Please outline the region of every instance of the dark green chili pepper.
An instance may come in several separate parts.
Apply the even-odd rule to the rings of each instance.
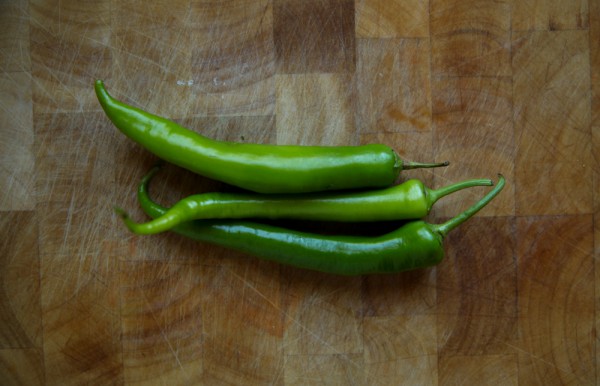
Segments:
[[[420,180],[412,179],[402,184],[383,189],[357,192],[323,193],[316,193],[305,195],[274,195],[235,193],[208,193],[193,195],[183,199],[175,204],[163,215],[149,222],[142,224],[134,223],[122,209],[116,209],[129,229],[138,234],[154,234],[165,231],[181,223],[198,219],[234,219],[249,218],[288,219],[359,222],[418,219],[427,215],[436,201],[445,196],[462,189],[477,186],[490,186],[494,184],[488,179],[472,179],[453,184],[437,190],[432,190],[424,186]],[[159,168],[154,168],[149,174],[149,179],[157,172]]]
[[[296,231],[257,223],[237,221],[208,221],[200,220],[184,223],[174,227],[173,231],[190,238],[234,249],[265,259],[306,269],[341,275],[356,275],[380,273],[392,273],[431,266],[440,262],[444,258],[443,238],[453,229],[471,217],[491,201],[505,186],[504,176],[500,175],[496,187],[477,203],[456,217],[442,224],[431,224],[421,221],[410,222],[396,230],[381,236],[371,237],[349,236],[328,236]],[[158,217],[166,213],[167,209],[152,201],[149,196],[147,186],[151,176],[145,176],[138,190],[138,198],[144,212],[152,217]]]
[[[448,162],[430,164],[404,163],[390,147],[379,144],[356,146],[307,146],[252,144],[212,140],[166,119],[125,104],[111,97],[100,79],[94,83],[96,95],[107,116],[119,130],[131,139],[162,159],[201,175],[249,190],[262,193],[302,193],[355,188],[382,187],[392,185],[402,169],[447,166]]]

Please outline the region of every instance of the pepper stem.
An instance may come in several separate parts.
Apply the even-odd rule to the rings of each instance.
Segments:
[[[437,231],[444,237],[452,230],[473,216],[495,198],[503,188],[505,184],[505,178],[500,173],[498,176],[499,179],[497,185],[485,196],[478,202],[460,214],[444,223],[434,226]]]
[[[445,167],[449,165],[449,161],[442,162],[438,163],[422,163],[409,161],[405,161],[403,164],[402,169],[405,170],[423,168],[428,168]]]
[[[463,181],[450,185],[437,189],[429,191],[429,205],[433,206],[432,205],[441,198],[445,196],[463,189],[479,186],[493,186],[492,180],[488,179],[472,179],[470,180]]]

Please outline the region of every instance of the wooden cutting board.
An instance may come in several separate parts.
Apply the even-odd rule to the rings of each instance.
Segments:
[[[597,327],[600,242],[600,1],[316,0],[139,1],[72,1],[15,0],[0,2],[0,211],[0,383],[4,385],[140,384],[197,385],[597,385]],[[452,162],[446,169],[406,171],[399,179],[418,178],[436,188],[462,179],[507,176],[507,187],[493,203],[446,238],[446,259],[435,268],[400,274],[346,278],[304,271],[168,234],[142,237],[129,234],[111,208],[118,204],[139,220],[145,219],[134,198],[138,181],[157,159],[119,133],[103,114],[93,92],[93,81],[100,77],[115,97],[218,139],[277,144],[335,145],[380,142],[394,147],[405,160]],[[227,190],[226,186],[168,165],[152,184],[153,197],[168,205],[193,192]],[[480,187],[440,200],[426,221],[440,222],[462,211],[488,191]]]

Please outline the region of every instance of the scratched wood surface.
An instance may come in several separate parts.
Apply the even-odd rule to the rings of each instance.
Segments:
[[[2,0],[0,8],[0,384],[5,385],[586,385],[599,384],[597,330],[600,318],[600,170],[600,0],[248,0],[90,1]],[[435,188],[461,179],[505,175],[508,183],[502,195],[476,217],[450,234],[445,243],[447,258],[436,268],[395,275],[342,278],[294,269],[169,234],[138,238],[127,232],[111,210],[116,203],[143,219],[135,199],[135,185],[156,159],[116,131],[100,109],[91,87],[94,79],[103,78],[110,92],[124,101],[178,121],[210,137],[247,142],[341,145],[380,142],[393,146],[406,160],[450,160],[448,169],[406,172],[400,180],[416,176]],[[229,188],[168,165],[155,181],[152,194],[164,204],[194,192]],[[437,223],[457,213],[486,193],[482,187],[441,200],[426,220]]]

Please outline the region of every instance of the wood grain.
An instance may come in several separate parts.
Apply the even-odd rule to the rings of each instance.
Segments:
[[[4,233],[13,235],[13,243],[3,241],[0,245],[0,267],[2,287],[0,289],[0,318],[2,329],[0,336],[0,349],[40,349],[42,345],[42,333],[40,299],[39,266],[39,260],[38,251],[34,242],[39,236],[34,211],[11,211],[1,219],[0,229]],[[11,229],[19,229],[18,233]]]
[[[396,38],[400,37],[407,38],[427,38],[429,35],[429,6],[428,2],[416,0],[411,1],[391,0],[358,0],[356,3],[356,36],[360,38]],[[358,54],[357,59],[362,57]]]
[[[600,127],[600,45],[598,42],[600,38],[600,2],[597,0],[590,0],[590,17],[589,36],[590,64],[592,101],[591,105],[592,123],[595,132],[597,132],[597,128]],[[597,152],[593,154],[598,154]]]
[[[224,0],[121,1],[17,0],[0,2],[0,302],[0,385],[408,385],[598,385],[600,308],[600,174],[600,0],[523,0],[519,1],[451,0]],[[158,159],[118,132],[102,112],[91,85],[100,77],[114,96],[130,104],[174,120],[210,138],[247,143],[336,145],[382,143],[392,146],[404,161],[451,161],[447,168],[403,171],[397,182],[417,177],[432,189],[467,178],[495,178],[499,171],[507,177],[505,190],[491,205],[447,236],[444,242],[446,258],[435,268],[383,276],[339,277],[287,267],[169,233],[143,237],[130,234],[112,211],[116,204],[140,221],[147,218],[135,200],[137,184]],[[192,193],[238,190],[167,164],[151,183],[151,197],[167,206]],[[425,220],[438,224],[459,213],[490,189],[481,186],[439,200]],[[385,227],[366,223],[351,230],[373,234]],[[343,226],[324,224],[313,229],[346,232]]]
[[[431,130],[431,85],[429,73],[429,57],[430,47],[428,39],[358,39],[357,44],[357,50],[358,56],[355,77],[357,101],[356,112],[356,127],[361,133],[380,132],[424,131]]]
[[[192,35],[190,31],[191,16],[189,2],[174,2],[158,1],[141,7],[137,1],[115,2],[108,21],[110,35],[111,71],[103,74],[107,89],[116,97],[152,112],[173,118],[181,118],[190,115],[190,104],[185,102],[192,96],[188,82],[193,81],[192,70]],[[136,97],[143,93],[148,96],[142,100]]]
[[[190,105],[193,109],[190,113],[196,115],[214,115],[218,116],[237,115],[272,115],[275,105],[275,88],[274,75],[276,68],[275,43],[273,34],[274,28],[274,4],[269,0],[253,1],[229,1],[224,2],[204,1],[192,1],[190,14],[192,40],[189,48],[192,52],[192,99],[197,102]]]
[[[594,176],[593,196],[594,204],[594,261],[597,262],[600,258],[600,150],[600,44],[596,43],[600,40],[600,1],[596,0],[589,1],[590,15],[589,35],[590,49],[591,91],[591,118],[593,149],[592,147]],[[599,297],[596,295],[595,314],[595,325],[596,331],[600,326],[600,320],[598,313],[600,306]],[[600,287],[598,286],[599,270],[595,269],[595,294],[600,293]],[[596,337],[596,369],[600,363],[598,357],[598,340]]]
[[[114,137],[108,130],[95,130],[101,114],[54,113],[36,115],[34,119],[36,157],[38,167],[36,173],[36,191],[39,237],[41,302],[44,331],[44,359],[47,383],[104,383],[113,380],[122,381],[122,358],[119,322],[117,260],[118,245],[112,235],[112,230],[117,223],[111,213],[100,208],[108,208],[114,187],[110,159],[103,158],[110,153],[111,141],[102,136]]]
[[[507,192],[482,211],[482,216],[494,213],[511,216],[514,212],[514,127],[512,119],[512,84],[510,79],[503,77],[440,77],[433,80],[433,94],[434,154],[441,160],[456,160],[451,166],[438,171],[435,176],[435,186],[443,186],[460,180],[466,175],[481,177],[486,176],[495,180],[498,173],[503,174],[508,181]],[[451,217],[467,208],[487,191],[483,188],[474,188],[461,193],[447,197],[436,206],[436,213],[442,216]]]
[[[124,382],[130,384],[146,384],[150,383],[189,384],[201,381],[203,373],[203,319],[201,298],[202,288],[198,267],[185,264],[151,261],[147,262],[124,262],[120,265],[121,283],[128,283],[121,290],[121,323],[123,347]]]
[[[582,0],[568,0],[564,1],[554,0],[527,0],[514,2],[512,7],[513,29],[517,31],[532,30],[564,30],[585,29],[588,25],[589,20],[588,7],[589,9],[588,1]]]
[[[3,187],[0,191],[0,210],[31,210],[35,209],[34,186],[35,154],[33,152],[34,135],[33,128],[31,82],[31,74],[23,71],[11,72],[6,71],[0,75],[0,93],[2,100],[3,108],[12,113],[0,115],[0,123],[3,139],[0,143],[0,162],[4,165],[11,165],[10,169],[6,167],[0,168],[0,182]]]
[[[34,113],[77,112],[99,109],[90,87],[91,83],[90,77],[106,77],[110,72],[111,56],[112,52],[109,48],[110,28],[110,8],[108,2],[97,2],[89,5],[74,1],[59,1],[30,1],[30,17],[31,71],[35,80],[32,84],[34,107]]]
[[[430,25],[432,46],[431,50],[432,60],[431,68],[434,75],[457,76],[506,76],[511,74],[510,67],[510,4],[504,1],[492,2],[481,0],[430,0]]]
[[[593,226],[591,215],[540,218],[530,217],[519,218],[517,222],[517,232],[522,235],[517,244],[519,278],[518,279],[519,328],[521,337],[517,345],[519,352],[519,384],[538,382],[557,384],[591,384],[595,382],[594,361],[594,303],[593,269],[594,263],[592,259],[593,237],[590,230]]]
[[[520,215],[590,213],[592,202],[591,147],[588,45],[585,40],[588,34],[579,31],[557,32],[538,32],[515,34],[513,61],[515,72],[513,79],[514,85],[514,118],[516,134],[515,177],[518,183],[515,193],[516,213]],[[547,178],[548,172],[559,175],[561,179]],[[578,189],[571,188],[573,180],[577,180]],[[537,70],[541,64],[545,71]]]
[[[356,142],[348,143],[347,138],[356,138],[354,125],[353,106],[351,98],[352,85],[349,76],[335,74],[309,75],[279,75],[276,80],[277,88],[276,94],[278,102],[275,110],[277,126],[276,143],[281,144],[330,145],[357,144]]]
[[[207,384],[284,384],[284,334],[282,312],[282,284],[279,274],[279,268],[276,264],[254,260],[241,259],[237,261],[227,261],[219,266],[203,266],[199,274],[203,279],[201,300],[203,307],[203,324],[204,376],[203,381]]]
[[[354,1],[350,0],[309,0],[300,2],[292,0],[273,0],[273,15],[274,21],[273,30],[278,73],[352,72],[355,67],[355,39],[354,26],[355,22]]]
[[[436,351],[436,315],[410,315],[366,318],[364,322],[365,336],[365,346],[364,350],[367,379],[376,379],[374,383],[379,385],[406,383],[417,383],[425,385],[435,385],[438,379],[437,374],[438,365]]]
[[[361,322],[362,308],[354,300],[361,295],[361,280],[357,278],[333,278],[323,274],[316,275],[311,272],[283,272],[284,276],[289,276],[289,282],[284,290],[286,294],[285,300],[286,328],[284,333],[285,351],[286,355],[332,355],[360,353],[363,346],[363,338]]]
[[[381,277],[377,276],[369,276],[365,278],[363,285],[363,314],[367,317],[405,316],[418,315],[428,315],[435,314],[437,293],[435,289],[436,269],[431,269],[422,271],[408,272]]]
[[[453,385],[458,384],[467,384],[482,383],[492,385],[497,385],[508,386],[520,384],[518,379],[519,369],[516,358],[512,355],[483,355],[481,356],[455,356],[440,359],[439,367],[441,372],[439,380],[441,384]]]
[[[10,235],[11,239],[3,239],[0,243],[0,351],[0,377],[4,385],[40,385],[44,384],[42,317],[40,302],[39,257],[36,243],[38,232],[35,211],[13,211],[5,212],[0,221],[0,233]]]
[[[27,1],[23,0],[4,2],[0,5],[0,24],[4,27],[2,32],[0,32],[0,51],[2,54],[0,57],[0,68],[3,74],[11,72],[31,72],[30,44],[29,11],[29,5]]]
[[[44,367],[43,356],[40,349],[0,349],[0,372],[3,384],[8,386],[31,385],[45,385],[44,372]]]
[[[518,304],[514,297],[514,293],[517,280],[517,271],[514,232],[514,222],[506,218],[477,218],[448,236],[447,264],[439,267],[437,280],[438,342],[441,358],[449,358],[467,356],[480,356],[508,354],[515,354],[512,344],[517,338],[518,330],[517,326]],[[494,243],[475,237],[472,229],[488,229],[487,237],[497,239]],[[477,259],[472,258],[481,250],[481,245],[494,244],[492,248],[488,249]]]
[[[286,385],[328,385],[351,384],[365,384],[367,379],[363,371],[362,354],[332,354],[330,355],[290,355],[285,357],[285,376],[284,381]]]

